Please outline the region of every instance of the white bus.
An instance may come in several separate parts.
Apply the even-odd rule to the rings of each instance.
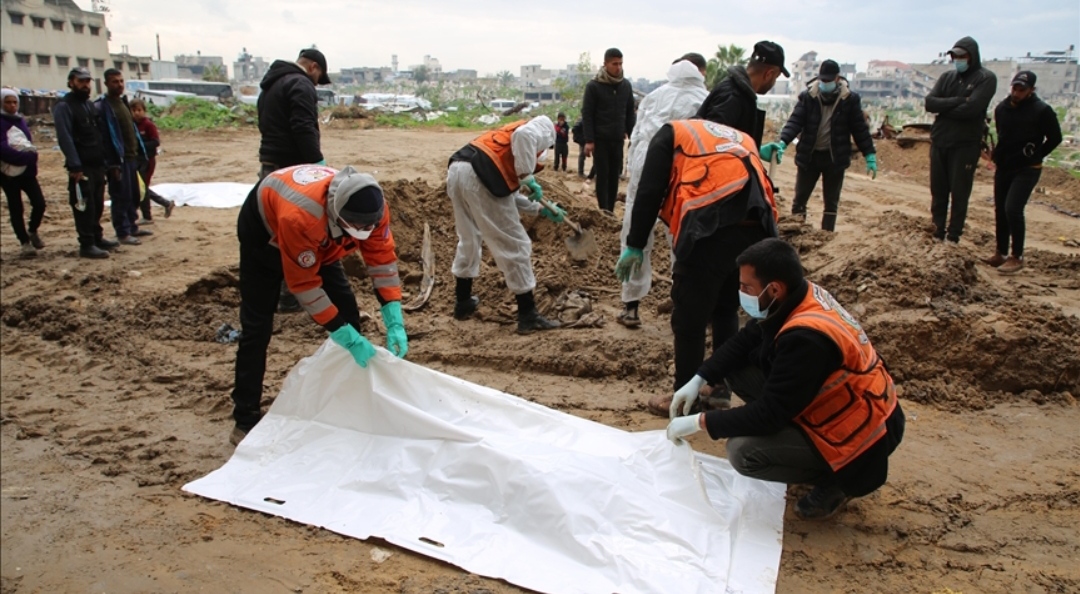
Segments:
[[[233,97],[233,91],[229,83],[200,81],[179,79],[171,79],[167,80],[131,80],[125,81],[125,91],[130,96],[135,96],[140,90],[155,91],[170,91],[188,94],[195,96],[212,100],[219,101]]]

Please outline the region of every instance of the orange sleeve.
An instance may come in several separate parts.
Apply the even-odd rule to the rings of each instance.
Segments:
[[[287,286],[307,312],[319,325],[326,325],[338,315],[338,311],[322,287],[322,280],[318,273],[325,260],[320,250],[321,236],[325,237],[325,232],[320,234],[317,229],[311,228],[311,219],[297,214],[293,216],[286,215],[278,219],[277,240],[282,259],[283,272]]]
[[[389,204],[385,205],[383,218],[368,239],[359,242],[360,252],[379,298],[381,303],[401,300],[401,285],[398,271],[395,242],[390,227],[390,211]]]

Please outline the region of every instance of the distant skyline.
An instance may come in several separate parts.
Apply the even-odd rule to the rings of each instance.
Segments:
[[[243,48],[267,60],[294,59],[301,48],[316,44],[326,55],[329,68],[390,66],[391,54],[397,54],[401,70],[422,62],[424,54],[439,59],[444,71],[475,68],[481,76],[507,70],[519,77],[520,66],[533,63],[555,70],[576,62],[581,52],[590,52],[594,66],[599,64],[607,47],[619,47],[625,55],[625,73],[632,78],[663,79],[671,60],[691,50],[711,57],[718,45],[734,43],[750,51],[755,41],[769,39],[782,44],[789,64],[811,49],[824,58],[855,63],[861,71],[875,58],[926,63],[949,49],[958,38],[969,35],[979,42],[983,57],[1000,59],[1065,49],[1080,42],[1080,1],[1054,0],[1028,5],[1002,0],[962,0],[949,3],[921,0],[884,4],[850,0],[781,0],[753,4],[688,0],[678,3],[631,0],[601,5],[565,0],[528,4],[496,0],[476,0],[460,5],[430,0],[399,0],[392,2],[325,0],[305,5],[281,0],[195,0],[187,2],[111,0],[106,24],[112,33],[111,51],[118,52],[124,44],[132,54],[156,56],[155,34],[160,34],[163,60],[182,54],[221,55],[230,67]],[[83,9],[90,9],[90,0],[75,0]]]

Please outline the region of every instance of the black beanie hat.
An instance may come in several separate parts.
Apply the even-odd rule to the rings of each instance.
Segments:
[[[382,220],[384,212],[384,200],[382,190],[377,186],[366,186],[352,194],[340,212],[340,217],[349,223],[359,226],[377,225]]]

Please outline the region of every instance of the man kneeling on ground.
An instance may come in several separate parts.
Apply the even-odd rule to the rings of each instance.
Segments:
[[[892,379],[858,322],[824,289],[804,279],[802,265],[794,248],[780,239],[768,238],[750,246],[738,258],[741,306],[752,319],[737,335],[725,342],[700,368],[696,376],[673,396],[667,433],[674,443],[705,428],[713,439],[728,438],[727,457],[738,473],[763,480],[814,485],[812,492],[798,500],[795,513],[805,519],[827,518],[836,512],[851,498],[867,495],[883,485],[887,478],[888,458],[902,440],[905,422]],[[748,404],[741,407],[687,416],[701,386],[723,380]]]

